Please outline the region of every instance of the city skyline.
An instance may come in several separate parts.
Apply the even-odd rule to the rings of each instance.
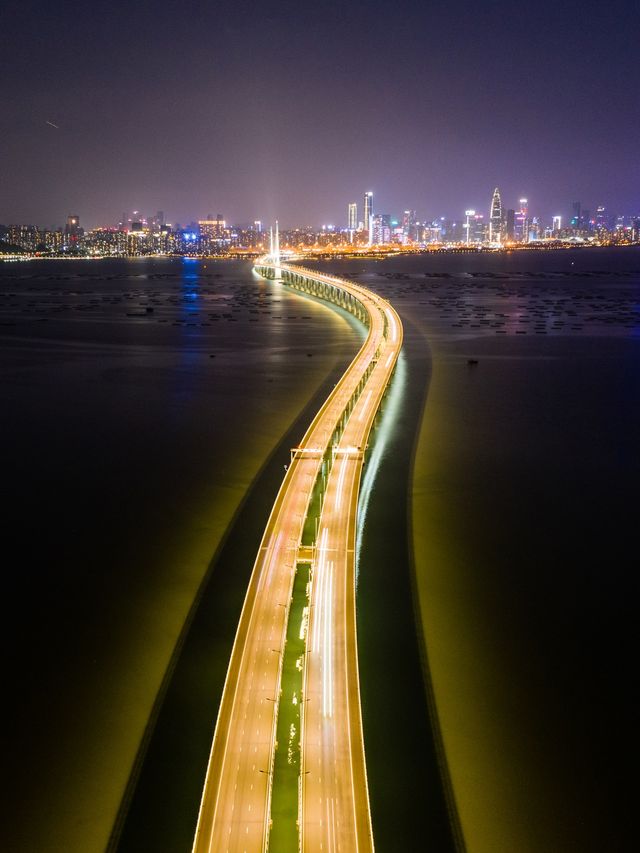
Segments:
[[[527,203],[531,215],[550,223],[559,218],[566,225],[575,217],[576,204],[588,215],[604,209],[611,216],[636,217],[640,212],[640,199],[625,210],[610,204],[607,197],[585,202],[580,192],[553,207],[521,193],[512,196],[502,191],[503,184],[499,183],[491,193],[488,189],[481,200],[472,207],[467,204],[455,212],[450,205],[443,210],[435,210],[428,204],[407,206],[406,202],[397,207],[388,204],[386,198],[373,191],[343,195],[337,207],[327,217],[313,221],[301,219],[286,220],[276,214],[273,219],[257,218],[258,210],[245,217],[224,216],[225,222],[236,227],[248,227],[278,220],[283,229],[308,228],[322,229],[328,227],[338,230],[357,230],[359,225],[368,230],[367,197],[371,198],[370,207],[371,215],[383,212],[399,223],[403,214],[410,210],[420,222],[429,223],[439,219],[456,222],[464,220],[466,211],[471,209],[485,217],[488,226],[491,219],[496,190],[499,194],[501,215],[505,217],[510,208],[517,212],[523,201]],[[151,210],[140,206],[98,221],[93,221],[83,212],[81,216],[85,229],[125,227],[137,221],[151,223],[161,214],[164,223],[176,227],[187,228],[200,222],[222,220],[222,214],[209,212],[217,207],[211,203],[203,208],[207,213],[192,211],[184,217],[171,216],[172,205],[161,205],[165,209]],[[60,208],[60,214],[51,222],[35,215],[23,220],[6,215],[0,215],[0,226],[19,225],[33,225],[54,230],[65,227],[64,223],[72,215]]]

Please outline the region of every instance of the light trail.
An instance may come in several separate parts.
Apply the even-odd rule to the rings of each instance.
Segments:
[[[336,511],[340,509],[342,502],[342,493],[343,489],[347,463],[349,458],[346,455],[342,460],[340,468],[340,472],[337,487],[337,493],[335,501],[335,505]]]
[[[390,304],[364,287],[298,267],[258,261],[255,268],[307,293],[339,302],[367,320],[368,334],[357,354],[313,420],[301,442],[292,450],[291,461],[271,512],[252,573],[230,659],[212,744],[193,846],[194,853],[258,853],[268,848],[276,730],[283,654],[274,654],[274,643],[284,647],[296,562],[299,558],[301,537],[315,484],[331,441],[337,441],[326,483],[319,525],[320,535],[314,554],[307,620],[303,629],[307,638],[301,710],[301,761],[299,815],[301,853],[360,851],[370,853],[373,849],[359,692],[355,614],[355,558],[358,491],[368,436],[401,347],[402,327]],[[394,347],[384,360],[381,356],[393,339]]]
[[[333,603],[333,562],[328,562],[325,572],[326,576],[323,586],[324,594],[321,599],[324,614],[323,623],[323,713],[326,718],[332,716],[333,708],[333,621],[332,617]]]
[[[359,421],[362,421],[365,415],[367,407],[372,395],[372,390],[369,390],[366,397],[361,411],[358,417]]]

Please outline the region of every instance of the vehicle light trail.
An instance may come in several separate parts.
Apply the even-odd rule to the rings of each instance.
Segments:
[[[268,850],[276,730],[283,654],[275,650],[284,648],[295,569],[312,491],[325,458],[332,455],[318,528],[321,532],[312,566],[308,620],[304,629],[307,639],[301,703],[300,848],[304,853],[320,851],[371,853],[373,846],[361,720],[355,617],[355,535],[359,485],[367,439],[402,345],[402,325],[391,305],[363,286],[302,268],[261,259],[255,269],[266,277],[278,276],[289,286],[350,309],[368,325],[367,339],[311,423],[300,444],[292,450],[290,463],[271,512],[250,580],[232,652],[217,719],[193,845],[193,853],[255,852]]]
[[[362,421],[366,412],[367,407],[372,395],[372,390],[369,390],[366,397],[360,413],[358,417],[359,420]]]

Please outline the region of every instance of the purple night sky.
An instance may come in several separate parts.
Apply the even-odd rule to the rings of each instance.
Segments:
[[[533,215],[568,214],[572,200],[624,214],[640,212],[638,40],[640,5],[636,0],[533,3],[357,0],[316,4],[236,2],[92,3],[31,1],[1,6],[2,109],[0,113],[0,221],[57,225],[76,212],[85,226],[116,223],[123,212],[138,209],[147,215],[162,209],[173,223],[220,212],[232,222],[279,218],[285,224],[344,223],[347,203],[373,189],[378,211],[396,214],[405,208],[416,209],[420,217],[460,216],[467,206],[486,211],[494,185],[500,186],[505,207],[515,207],[518,197],[527,195]]]

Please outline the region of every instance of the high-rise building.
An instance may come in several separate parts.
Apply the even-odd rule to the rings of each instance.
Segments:
[[[505,220],[505,236],[508,241],[515,241],[515,209],[508,209]]]
[[[356,231],[358,226],[357,213],[357,202],[353,202],[348,204],[348,231]]]
[[[553,217],[552,222],[553,223],[552,228],[554,235],[558,235],[561,230],[562,226],[562,218],[559,214]]]
[[[371,229],[371,222],[373,215],[373,193],[370,191],[365,193],[364,198],[364,230],[369,233]]]
[[[67,224],[66,222],[65,232],[68,236],[73,237],[78,237],[80,229],[79,216],[75,215],[69,215],[67,218]]]
[[[372,237],[371,242],[375,245],[385,245],[391,243],[391,216],[388,214],[377,214],[372,216],[370,221],[371,225]]]
[[[581,202],[577,201],[572,203],[572,208],[573,216],[572,214],[571,224],[572,228],[576,229],[580,229],[582,225],[582,221]]]
[[[599,205],[596,210],[595,223],[596,230],[601,232],[608,230],[608,218],[605,206]]]
[[[515,215],[515,239],[519,242],[528,242],[529,232],[529,224],[528,201],[525,197],[519,200],[519,209]]]
[[[206,220],[201,220],[198,222],[198,226],[201,236],[210,240],[215,240],[223,238],[226,228],[226,223],[221,214],[219,214],[214,218],[210,213],[209,216]]]
[[[465,211],[465,215],[466,219],[464,227],[465,231],[465,241],[468,245],[471,241],[471,222],[476,213],[475,209],[469,209]]]
[[[402,218],[402,233],[405,239],[403,242],[407,241],[412,242],[416,241],[417,237],[417,216],[415,210],[404,210]]]
[[[498,244],[502,242],[503,226],[503,219],[501,197],[498,187],[494,189],[491,203],[489,225],[489,243]]]

